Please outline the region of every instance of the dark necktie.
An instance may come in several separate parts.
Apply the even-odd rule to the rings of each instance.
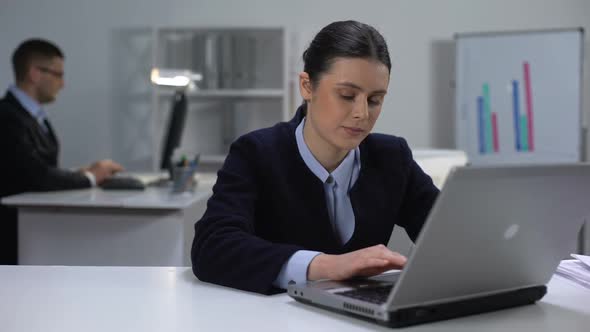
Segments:
[[[46,118],[41,118],[39,122],[40,127],[41,127],[44,132],[44,133],[48,134],[49,133],[49,129],[48,122]]]
[[[54,135],[53,129],[50,123],[47,118],[43,118],[42,124],[40,125],[45,134],[53,141],[56,141],[56,139]]]

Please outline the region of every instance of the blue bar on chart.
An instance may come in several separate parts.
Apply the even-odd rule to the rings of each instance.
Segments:
[[[477,112],[478,118],[478,134],[479,150],[480,154],[486,154],[485,127],[484,101],[483,97],[479,96],[477,99],[478,113]]]
[[[515,135],[515,146],[517,151],[521,151],[522,149],[521,143],[520,124],[519,96],[518,92],[519,88],[518,81],[513,79],[512,84],[513,110],[514,125]]]

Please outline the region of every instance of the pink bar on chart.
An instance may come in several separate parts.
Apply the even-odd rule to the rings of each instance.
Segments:
[[[527,61],[523,62],[524,78],[525,89],[526,107],[527,122],[528,140],[528,151],[534,151],[534,143],[533,120],[532,92],[530,74],[530,65]]]
[[[492,122],[493,142],[493,148],[494,152],[499,152],[499,142],[498,131],[497,118],[497,114],[498,113],[494,112],[492,114]]]

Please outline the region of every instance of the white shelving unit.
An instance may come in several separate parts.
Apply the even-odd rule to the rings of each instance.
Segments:
[[[201,154],[201,166],[209,170],[214,170],[222,164],[230,145],[237,137],[255,129],[267,127],[279,122],[288,120],[293,112],[291,72],[289,70],[290,41],[285,28],[251,28],[198,27],[190,28],[162,27],[154,29],[152,49],[152,67],[171,69],[187,69],[203,75],[203,82],[197,82],[197,88],[186,92],[189,107],[180,149]],[[163,136],[167,126],[173,89],[153,86],[151,124],[153,153],[152,168],[158,169]]]

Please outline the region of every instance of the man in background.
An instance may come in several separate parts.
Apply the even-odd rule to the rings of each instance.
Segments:
[[[96,186],[123,168],[112,160],[101,160],[76,170],[65,169],[58,166],[59,152],[59,145],[57,137],[42,106],[53,102],[64,85],[64,55],[58,47],[49,41],[38,39],[29,39],[20,44],[13,54],[12,62],[16,84],[10,86],[3,99],[0,99],[0,154],[2,158],[0,165],[0,198],[25,192],[75,189]],[[17,216],[16,209],[0,205],[0,264],[17,264]]]

